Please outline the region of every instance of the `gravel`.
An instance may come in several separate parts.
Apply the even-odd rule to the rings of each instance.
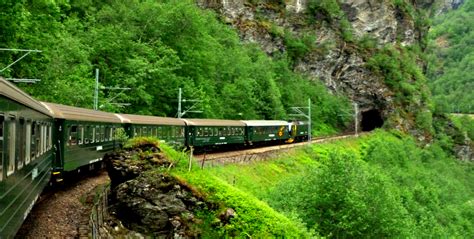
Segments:
[[[43,193],[31,212],[23,224],[16,236],[18,238],[87,238],[89,230],[88,223],[93,198],[97,186],[105,184],[109,182],[108,175],[104,170],[93,175],[90,174],[86,176],[75,177],[75,180],[68,180],[63,186],[55,188],[47,188]]]

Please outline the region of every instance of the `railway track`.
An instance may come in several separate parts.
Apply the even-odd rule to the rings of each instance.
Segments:
[[[88,204],[95,194],[95,188],[99,185],[107,183],[109,179],[105,171],[98,172],[79,176],[73,181],[67,182],[62,187],[52,188],[45,190],[23,224],[15,238],[88,238],[89,229],[88,224],[90,209]]]
[[[236,150],[223,152],[206,153],[204,154],[194,155],[194,159],[198,161],[202,167],[206,167],[226,164],[231,163],[243,163],[255,161],[264,160],[274,154],[279,152],[288,150],[293,148],[300,147],[311,144],[320,143],[348,138],[355,138],[362,134],[356,135],[353,133],[341,135],[315,138],[310,142],[302,142],[290,144],[279,145],[271,146],[240,150]]]

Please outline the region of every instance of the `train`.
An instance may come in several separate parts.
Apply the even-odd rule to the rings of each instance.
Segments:
[[[114,137],[118,130],[125,132],[128,137],[150,136],[155,137],[175,147],[204,148],[288,143],[306,140],[310,131],[306,122],[298,121],[260,120],[185,119],[127,114],[118,114],[38,101],[4,79],[0,78],[0,238],[9,238],[14,236],[26,218],[45,187],[49,184],[62,182],[68,173],[100,167],[103,155],[119,147]]]

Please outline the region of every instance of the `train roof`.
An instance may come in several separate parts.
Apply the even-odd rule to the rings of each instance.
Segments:
[[[248,126],[277,126],[288,125],[289,123],[285,121],[277,120],[244,120],[246,121],[241,121],[243,122]]]
[[[122,119],[122,122],[127,123],[137,124],[156,125],[173,125],[184,126],[185,122],[181,119],[165,117],[151,116],[138,115],[128,114],[116,114],[118,117]]]
[[[59,118],[68,120],[85,121],[95,122],[118,123],[122,123],[121,119],[112,113],[105,112],[82,108],[64,105],[52,103],[45,102],[41,102],[53,115],[54,118]]]
[[[196,126],[246,126],[242,121],[234,120],[230,120],[212,119],[183,119],[186,123],[187,125]]]
[[[43,106],[40,102],[34,99],[13,84],[4,79],[5,78],[0,77],[0,95],[2,95],[10,99],[33,109],[49,116],[52,116],[48,109]]]

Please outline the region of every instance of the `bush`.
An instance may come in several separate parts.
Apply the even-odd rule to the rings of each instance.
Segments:
[[[354,152],[343,152],[343,149],[330,152],[328,157],[320,168],[314,169],[305,174],[282,183],[270,193],[270,205],[279,210],[289,213],[294,212],[309,226],[318,231],[321,235],[338,238],[355,237],[382,237],[407,236],[410,222],[407,218],[407,211],[403,208],[399,193],[387,177],[370,168],[358,159]]]
[[[182,173],[177,176],[195,186],[207,195],[207,199],[214,202],[222,203],[223,209],[228,206],[236,211],[236,217],[232,219],[229,224],[216,228],[210,228],[204,232],[203,237],[240,237],[273,238],[277,237],[298,238],[309,238],[313,236],[303,225],[293,221],[269,207],[266,203],[232,186],[220,179],[202,170],[186,173]]]

